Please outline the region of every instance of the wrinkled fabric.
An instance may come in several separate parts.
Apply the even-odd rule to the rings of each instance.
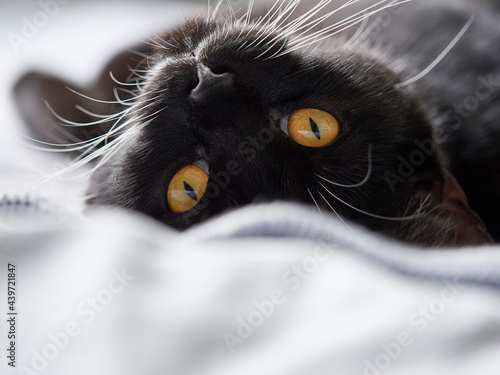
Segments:
[[[47,203],[43,210],[18,208],[0,211],[1,237],[0,265],[1,301],[6,301],[6,268],[8,263],[16,264],[18,327],[17,367],[4,373],[77,374],[330,374],[335,373],[358,374],[497,374],[500,349],[500,299],[498,295],[500,254],[496,246],[466,249],[434,250],[415,249],[386,239],[352,225],[348,227],[333,217],[322,217],[312,209],[290,204],[276,203],[239,209],[180,234],[146,217],[120,210],[104,209],[90,211],[86,217],[55,210]]]

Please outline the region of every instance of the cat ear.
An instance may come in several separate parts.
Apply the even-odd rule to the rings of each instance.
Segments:
[[[14,89],[14,94],[19,112],[28,128],[31,137],[37,141],[43,142],[42,146],[50,146],[75,144],[104,134],[108,129],[102,126],[79,126],[75,124],[84,124],[97,120],[86,113],[78,109],[80,107],[96,113],[99,108],[95,108],[97,103],[90,103],[73,91],[79,92],[86,96],[88,92],[52,76],[34,72],[23,76],[17,83]]]
[[[442,177],[433,182],[430,193],[426,192],[430,204],[427,212],[421,217],[411,224],[412,228],[410,231],[413,237],[426,238],[425,242],[437,245],[454,246],[477,245],[492,243],[493,242],[483,222],[473,211],[468,205],[466,196],[462,188],[452,174],[446,170],[442,170]]]
[[[148,52],[148,47],[138,47],[133,51],[127,51],[116,56],[104,69],[94,84],[87,87],[78,87],[53,76],[34,72],[24,75],[17,83],[14,88],[15,101],[19,111],[33,138],[37,141],[44,142],[43,146],[70,145],[96,138],[108,132],[115,122],[116,118],[109,121],[103,121],[103,117],[115,114],[123,110],[124,106],[119,101],[134,96],[125,90],[115,89],[119,84],[115,81],[122,82],[130,81],[131,73],[130,68],[137,68],[143,55]]]

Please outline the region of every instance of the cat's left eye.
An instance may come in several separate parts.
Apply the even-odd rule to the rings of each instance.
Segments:
[[[169,185],[167,195],[168,204],[171,210],[176,213],[185,212],[196,206],[205,193],[208,182],[209,176],[203,169],[196,165],[188,165],[177,172],[172,179]]]
[[[336,139],[339,133],[339,123],[332,115],[327,112],[321,110],[308,108],[295,111],[288,118],[286,126],[287,126],[287,133],[290,138],[297,143],[309,147],[317,147],[315,148],[326,146]]]

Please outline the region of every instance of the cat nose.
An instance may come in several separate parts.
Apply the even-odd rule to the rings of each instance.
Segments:
[[[191,92],[191,97],[195,102],[202,103],[207,101],[212,96],[216,95],[222,91],[226,91],[232,87],[233,83],[233,76],[230,72],[216,73],[211,69],[203,64],[199,64],[197,71],[198,84]]]

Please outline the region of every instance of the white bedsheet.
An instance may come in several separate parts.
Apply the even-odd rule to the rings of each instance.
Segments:
[[[2,364],[2,373],[79,374],[259,374],[263,375],[322,374],[498,374],[500,347],[500,253],[497,247],[441,251],[411,249],[374,236],[354,227],[352,232],[334,218],[323,219],[312,210],[293,205],[273,204],[251,207],[237,211],[182,234],[177,233],[147,218],[116,210],[96,210],[84,218],[45,208],[13,208],[0,210],[0,223],[4,226],[0,257],[0,302],[6,303],[7,264],[15,264],[17,285],[17,372]]]

